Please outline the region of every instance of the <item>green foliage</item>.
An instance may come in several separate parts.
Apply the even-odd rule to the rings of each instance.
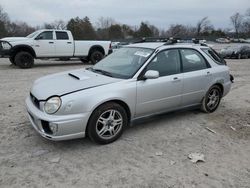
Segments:
[[[78,17],[74,18],[72,18],[68,23],[67,25],[67,29],[71,31],[75,40],[91,40],[96,39],[96,33],[88,17],[81,19]]]
[[[147,23],[141,22],[140,28],[139,29],[136,33],[137,38],[138,37],[142,37],[140,38],[145,37],[153,37],[153,32],[150,28],[150,27]]]

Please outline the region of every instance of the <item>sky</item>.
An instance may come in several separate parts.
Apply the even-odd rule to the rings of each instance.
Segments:
[[[82,18],[88,16],[93,24],[96,24],[99,17],[111,17],[117,22],[134,26],[139,25],[141,21],[146,21],[162,29],[168,28],[172,24],[196,25],[197,21],[206,16],[208,16],[209,19],[216,28],[231,28],[229,17],[236,12],[245,13],[246,9],[250,8],[250,0],[152,0],[75,0],[0,0],[0,4],[7,13],[12,21],[24,21],[33,26],[41,25],[46,22],[47,23],[53,22],[55,20],[61,20],[68,21],[70,18],[78,16]]]

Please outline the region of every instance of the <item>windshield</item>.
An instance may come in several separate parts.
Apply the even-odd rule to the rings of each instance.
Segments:
[[[36,31],[32,33],[25,37],[29,38],[32,38],[38,34],[39,32],[40,31]]]
[[[126,47],[120,49],[108,56],[106,58],[102,60],[94,66],[90,70],[108,75],[114,77],[127,79],[132,77],[145,62],[148,58],[153,52],[154,51],[153,49]]]

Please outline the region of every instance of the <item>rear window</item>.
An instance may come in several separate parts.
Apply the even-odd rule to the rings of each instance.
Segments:
[[[69,38],[67,32],[56,32],[56,36],[57,40],[68,40]]]
[[[222,65],[225,65],[226,63],[224,59],[214,50],[210,48],[203,48],[202,50],[212,59],[213,59],[215,63]]]

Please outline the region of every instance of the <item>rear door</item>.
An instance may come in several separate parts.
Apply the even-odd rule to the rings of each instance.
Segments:
[[[137,117],[156,113],[170,110],[179,107],[181,103],[181,99],[183,82],[182,75],[180,67],[180,57],[177,49],[173,49],[159,52],[153,60],[147,66],[146,70],[154,70],[159,72],[160,77],[156,79],[150,79],[137,81],[137,96],[136,115]]]
[[[53,31],[44,31],[37,36],[34,41],[34,47],[37,57],[54,57],[55,55],[55,45]]]
[[[202,99],[205,95],[208,88],[211,83],[212,77],[212,71],[211,67],[204,57],[201,54],[201,53],[194,49],[180,49],[181,59],[182,59],[183,79],[183,91],[182,102],[182,106],[187,106],[196,104],[200,103]]]
[[[71,40],[67,32],[65,31],[57,31],[55,32],[56,38],[55,42],[56,48],[56,56],[59,57],[72,57],[74,52],[74,44],[72,38]]]

